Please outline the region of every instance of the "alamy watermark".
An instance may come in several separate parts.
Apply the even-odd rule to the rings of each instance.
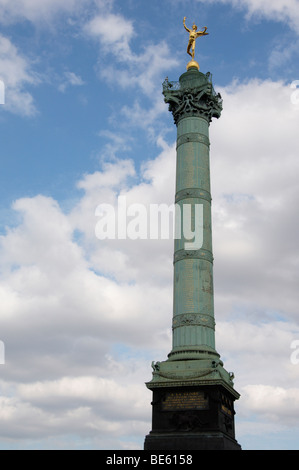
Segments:
[[[4,83],[0,78],[0,105],[3,104],[5,104],[5,87]]]
[[[290,346],[292,350],[293,349],[295,350],[291,353],[290,360],[293,365],[295,365],[299,364],[299,340],[293,340]]]
[[[5,347],[4,342],[0,340],[0,365],[4,365],[5,363]]]
[[[142,239],[149,239],[153,240],[162,239],[184,239],[184,250],[198,250],[202,247],[203,241],[203,204],[150,204],[149,206],[139,203],[127,205],[127,201],[126,196],[118,196],[117,208],[110,204],[102,204],[98,205],[94,214],[101,219],[96,223],[95,232],[96,237],[101,240],[108,239],[129,239],[133,240]]]
[[[290,95],[291,103],[295,105],[299,104],[299,80],[295,80],[291,83],[290,87],[295,90],[291,93],[291,97]]]

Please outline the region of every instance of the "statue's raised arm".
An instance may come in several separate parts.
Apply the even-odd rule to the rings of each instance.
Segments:
[[[187,28],[185,23],[186,17],[184,17],[183,22],[184,27],[187,31],[188,32],[190,33],[191,32],[190,29]]]

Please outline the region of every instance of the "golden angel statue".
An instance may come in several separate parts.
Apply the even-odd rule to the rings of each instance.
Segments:
[[[191,30],[187,28],[185,23],[186,17],[184,17],[183,22],[184,27],[189,34],[189,40],[187,48],[187,52],[192,58],[194,61],[195,51],[195,47],[196,39],[201,36],[206,35],[210,34],[206,32],[207,28],[208,27],[204,27],[202,31],[197,31],[197,27],[194,23]],[[191,54],[190,49],[192,49],[192,53]]]

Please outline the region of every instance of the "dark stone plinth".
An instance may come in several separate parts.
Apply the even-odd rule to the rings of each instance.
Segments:
[[[198,451],[201,450],[241,450],[241,446],[234,440],[222,434],[213,433],[209,434],[208,433],[168,434],[154,434],[150,433],[145,439],[144,450],[154,451],[175,450],[173,451],[186,450]]]
[[[145,437],[144,450],[242,450],[240,446],[235,439],[234,416],[234,404],[235,396],[224,387],[220,385],[213,386],[167,387],[153,389],[152,431]]]

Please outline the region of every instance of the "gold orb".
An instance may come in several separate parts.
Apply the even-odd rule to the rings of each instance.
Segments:
[[[199,70],[200,67],[199,66],[198,62],[193,59],[187,64],[187,68],[186,66],[187,70],[188,70],[193,67],[195,67]]]

